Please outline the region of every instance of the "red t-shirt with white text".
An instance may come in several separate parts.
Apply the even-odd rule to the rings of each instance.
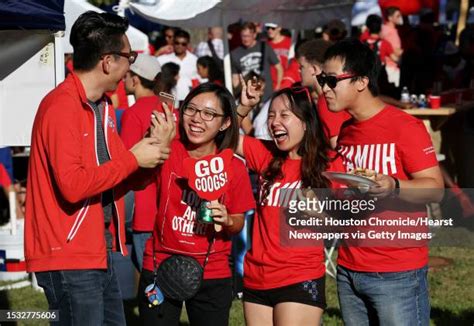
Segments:
[[[189,155],[182,142],[174,140],[171,146],[171,154],[168,160],[164,163],[158,176],[158,184],[159,206],[152,237],[147,241],[144,256],[143,269],[153,271],[153,243],[157,266],[172,254],[188,255],[196,259],[202,266],[209,246],[208,240],[212,234],[214,228],[214,224],[203,224],[196,221],[196,215],[202,200],[197,195],[188,185],[187,179],[183,177],[185,172],[183,162]],[[232,178],[225,194],[220,200],[226,207],[228,214],[242,214],[255,207],[255,203],[252,192],[249,175],[242,160],[234,156],[231,164]],[[204,272],[204,279],[216,279],[230,277],[229,257],[231,249],[231,238],[224,232],[218,232],[211,249],[211,253]]]
[[[244,286],[253,289],[271,289],[321,277],[325,274],[323,245],[319,246],[303,247],[285,246],[281,244],[280,234],[281,228],[280,224],[282,205],[285,196],[283,190],[301,188],[301,160],[286,159],[282,166],[283,179],[276,181],[273,185],[265,203],[257,205],[257,213],[254,219],[252,235],[252,245],[245,258],[244,269]],[[244,154],[248,167],[261,175],[265,171],[273,156],[261,141],[251,137],[245,136],[243,146]]]
[[[363,121],[353,121],[343,127],[339,135],[337,151],[342,158],[342,168],[347,172],[355,168],[367,168],[382,174],[393,176],[401,180],[409,180],[411,174],[433,167],[438,165],[434,148],[430,137],[424,125],[421,121],[394,107],[387,106],[375,116]],[[339,246],[338,264],[352,270],[368,272],[394,272],[421,268],[428,263],[428,248],[424,246],[409,248],[381,247],[353,247]],[[426,211],[410,211],[406,216],[426,216]],[[393,218],[395,211],[386,212],[385,216]],[[408,207],[413,207],[406,203],[402,203]],[[382,212],[381,218],[385,217]]]

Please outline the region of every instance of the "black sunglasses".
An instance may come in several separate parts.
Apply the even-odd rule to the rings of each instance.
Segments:
[[[127,58],[130,64],[132,64],[135,62],[138,55],[138,53],[134,51],[132,51],[128,53],[124,52],[111,52],[105,53],[101,56],[110,55],[116,55]]]
[[[174,41],[174,45],[188,46],[187,45],[189,44],[186,42],[182,42]]]
[[[322,73],[316,76],[317,80],[321,87],[324,87],[325,83],[326,84],[332,89],[336,87],[338,82],[343,80],[348,79],[355,77],[356,77],[356,75],[347,73],[335,76],[330,75],[326,75]]]

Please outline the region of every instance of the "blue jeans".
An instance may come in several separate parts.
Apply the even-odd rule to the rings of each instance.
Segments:
[[[244,225],[241,231],[233,236],[232,241],[232,256],[234,260],[234,272],[238,274],[241,277],[243,277],[244,271],[244,258],[246,253],[251,246],[251,229],[252,221],[254,217],[255,212],[253,209],[246,212],[244,216]]]
[[[146,243],[149,238],[151,237],[152,233],[153,232],[136,232],[134,231],[132,235],[132,243],[133,247],[132,254],[132,261],[135,266],[137,270],[141,272],[143,263],[144,252]]]
[[[337,286],[339,301],[345,326],[356,326],[373,325],[394,326],[413,325],[428,326],[430,322],[430,310],[427,275],[427,266],[420,269],[401,272],[380,273],[364,272],[357,272],[338,266],[337,279]]]
[[[110,251],[107,256],[108,266],[107,270],[98,269],[82,270],[68,270],[39,272],[35,273],[39,285],[43,288],[49,304],[49,310],[59,310],[59,322],[51,324],[55,325],[126,325],[122,299],[119,286],[112,262],[112,257]]]

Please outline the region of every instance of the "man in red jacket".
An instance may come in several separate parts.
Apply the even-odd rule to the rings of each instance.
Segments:
[[[57,87],[42,100],[34,122],[29,165],[25,227],[25,253],[28,272],[35,272],[39,284],[44,290],[51,310],[59,310],[59,324],[64,325],[98,325],[103,324],[126,325],[118,281],[111,258],[114,250],[126,255],[123,207],[123,194],[134,185],[144,187],[146,178],[152,179],[154,168],[168,157],[169,145],[175,129],[171,113],[167,111],[167,121],[162,116],[157,117],[158,125],[153,133],[158,138],[145,138],[127,151],[117,133],[115,116],[109,100],[104,96],[105,92],[114,90],[138,55],[131,50],[125,32],[128,27],[128,21],[116,15],[106,13],[86,12],[79,17],[72,27],[70,41],[74,50],[74,71]]]

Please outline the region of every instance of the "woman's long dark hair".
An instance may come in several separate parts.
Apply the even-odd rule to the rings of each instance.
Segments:
[[[222,69],[218,64],[212,57],[208,56],[204,56],[197,59],[197,65],[201,65],[203,67],[208,69],[208,78],[209,82],[219,82],[217,83],[223,84],[224,80],[224,73]]]
[[[179,73],[180,67],[178,64],[171,62],[164,64],[161,68],[161,72],[159,73],[157,78],[158,82],[155,89],[155,94],[159,94],[159,92],[172,93],[172,88],[176,86],[177,82],[176,78]]]
[[[215,141],[219,152],[227,148],[232,149],[234,152],[238,144],[239,130],[235,102],[233,96],[225,87],[210,82],[201,84],[195,88],[188,94],[180,108],[180,117],[179,130],[180,138],[184,144],[190,144],[183,125],[184,110],[193,98],[200,94],[207,93],[211,93],[215,95],[220,102],[224,115],[223,119],[229,118],[231,123],[227,129],[223,131],[219,131],[215,138]]]
[[[289,107],[294,114],[307,126],[297,154],[301,156],[301,167],[300,174],[303,188],[325,188],[329,186],[329,182],[322,174],[327,168],[329,164],[328,152],[330,148],[328,141],[323,131],[323,127],[320,120],[316,107],[310,96],[309,89],[302,87],[296,88],[286,88],[274,93],[271,100],[270,107],[276,97],[283,96],[287,97],[289,101]],[[288,157],[288,152],[284,152],[276,149],[273,158],[266,169],[263,173],[264,182],[261,194],[260,202],[264,203],[266,198],[270,192],[271,186],[279,179],[283,178],[282,168],[283,164]]]

